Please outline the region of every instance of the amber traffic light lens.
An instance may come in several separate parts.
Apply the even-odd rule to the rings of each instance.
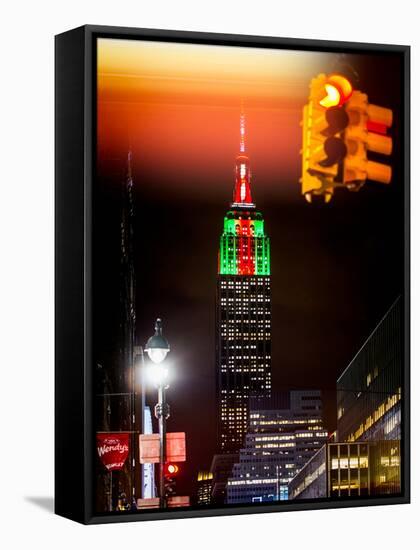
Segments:
[[[339,88],[340,92],[341,100],[341,104],[348,100],[351,95],[353,90],[350,81],[341,75],[334,74],[329,77],[328,80]]]
[[[329,108],[339,106],[344,104],[350,97],[353,91],[352,86],[348,79],[338,74],[329,76],[325,85],[325,92],[326,94],[324,98],[319,101],[320,105],[328,109]]]

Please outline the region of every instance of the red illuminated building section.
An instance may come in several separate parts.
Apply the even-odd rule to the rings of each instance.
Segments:
[[[254,207],[252,202],[250,182],[251,176],[249,159],[245,154],[245,117],[242,113],[240,123],[240,153],[236,159],[236,178],[233,199],[233,205],[238,205],[243,206],[248,205]]]

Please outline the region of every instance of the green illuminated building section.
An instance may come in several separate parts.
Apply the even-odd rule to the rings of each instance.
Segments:
[[[269,238],[264,231],[264,221],[260,213],[254,212],[250,215],[242,217],[241,213],[229,211],[224,219],[224,227],[220,242],[219,269],[219,274],[226,275],[270,275],[270,245]]]

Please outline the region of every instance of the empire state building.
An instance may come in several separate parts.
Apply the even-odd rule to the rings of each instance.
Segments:
[[[240,150],[236,158],[233,200],[224,218],[223,231],[220,240],[217,286],[216,325],[216,343],[218,448],[223,453],[235,453],[241,448],[248,426],[250,397],[269,397],[271,388],[271,302],[270,279],[270,241],[265,232],[263,216],[256,208],[251,195],[251,171],[245,145],[245,118],[242,113],[240,121]]]

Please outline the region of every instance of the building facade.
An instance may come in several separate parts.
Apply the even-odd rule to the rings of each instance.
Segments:
[[[395,302],[339,378],[337,382],[337,436],[339,441],[358,441],[399,440],[401,436],[402,360],[401,301],[399,297]]]
[[[374,495],[397,494],[401,491],[401,464],[400,466],[402,359],[401,306],[400,299],[397,299],[337,381],[337,424],[336,441],[327,445],[316,454],[294,478],[289,485],[290,498],[350,497]]]
[[[392,440],[378,441],[344,443],[330,443],[322,447],[295,477],[289,482],[289,499],[304,499],[334,497],[355,497],[394,494],[400,493],[400,441]]]
[[[288,492],[290,501],[298,498],[301,499],[324,498],[328,496],[327,481],[327,445],[323,445],[304,466],[289,483]]]
[[[249,418],[249,398],[253,395],[268,396],[271,389],[271,319],[270,242],[265,232],[262,214],[257,211],[251,195],[251,175],[249,159],[245,150],[245,117],[241,114],[240,133],[240,150],[236,160],[235,171],[236,175],[233,201],[225,217],[219,252],[216,307],[216,351],[218,422],[218,448],[220,453],[236,453],[242,445],[247,429]]]
[[[213,482],[212,484],[213,477],[213,473],[205,471],[199,471],[197,478],[197,505],[208,505],[211,503]]]
[[[226,503],[226,487],[228,478],[230,477],[232,473],[233,465],[239,460],[239,453],[220,453],[213,456],[210,471],[212,475],[212,490],[211,503],[214,504],[222,505]]]
[[[126,172],[121,182],[119,235],[118,304],[110,321],[114,335],[111,341],[106,344],[108,348],[105,353],[103,349],[97,350],[100,359],[96,366],[96,392],[95,415],[96,431],[101,432],[128,432],[130,436],[129,455],[122,470],[113,472],[112,480],[100,461],[97,462],[97,499],[96,506],[98,511],[121,509],[121,495],[125,495],[125,500],[129,505],[142,495],[142,473],[138,463],[138,438],[143,422],[143,412],[140,399],[135,395],[141,388],[136,387],[134,357],[136,326],[136,283],[134,265],[134,182],[132,172],[132,154],[128,152]],[[105,346],[101,339],[101,348]],[[103,352],[105,361],[101,358]]]
[[[234,466],[227,485],[227,503],[231,504],[283,500],[288,500],[288,484],[296,474],[326,442],[328,435],[327,431],[323,428],[321,396],[320,391],[295,391],[268,399],[255,398],[250,403],[250,423],[244,446],[240,451],[239,460]]]

